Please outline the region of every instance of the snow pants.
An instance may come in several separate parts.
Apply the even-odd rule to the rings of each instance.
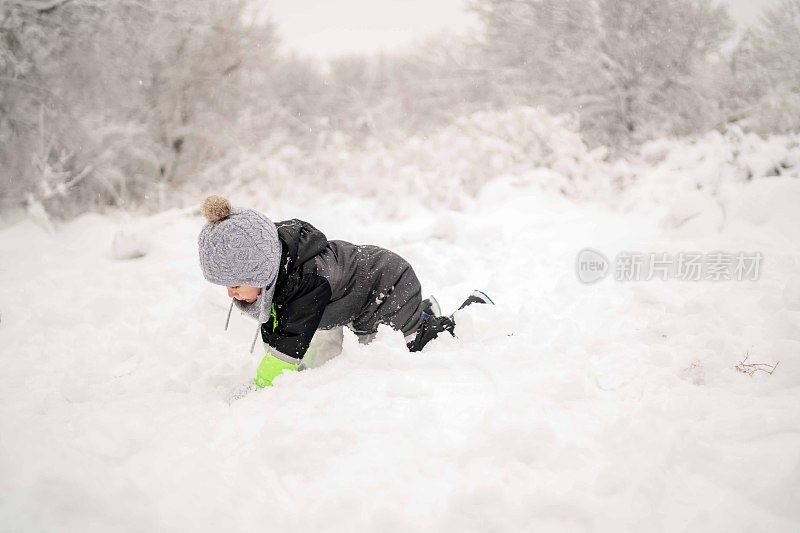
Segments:
[[[414,337],[421,324],[421,285],[413,269],[407,261],[392,251],[374,245],[356,245],[343,241],[330,241],[326,251],[316,257],[318,273],[328,280],[333,293],[320,322],[319,329],[328,329],[346,325],[358,335],[367,339],[376,333],[379,324],[385,324],[403,333],[407,341]]]

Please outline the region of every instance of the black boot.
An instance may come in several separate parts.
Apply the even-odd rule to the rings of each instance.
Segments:
[[[454,331],[455,323],[451,317],[447,316],[439,316],[427,315],[423,320],[417,331],[415,338],[407,344],[409,351],[414,352],[422,350],[427,343],[438,336],[440,332],[447,331],[454,336]]]
[[[427,316],[437,316],[441,315],[441,310],[438,302],[433,295],[423,300],[421,304],[421,308],[423,320],[425,320]]]
[[[438,316],[438,313],[428,313],[425,309],[426,302],[431,305],[431,301],[436,302],[435,307],[438,312],[438,303],[432,296],[429,300],[423,301],[422,323],[417,331],[416,338],[407,344],[409,351],[414,352],[422,350],[427,343],[437,337],[439,333],[446,331],[455,336],[454,330],[455,326],[455,322],[452,316]],[[488,304],[495,304],[483,291],[475,290],[462,304],[458,310],[460,310],[474,303]]]
[[[472,294],[462,303],[458,310],[460,310],[474,303],[489,304],[495,304],[483,291],[478,290],[474,290]]]

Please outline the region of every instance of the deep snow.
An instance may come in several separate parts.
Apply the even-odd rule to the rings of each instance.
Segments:
[[[494,308],[473,306],[459,316],[458,338],[440,338],[419,355],[406,352],[400,334],[386,329],[367,347],[346,332],[343,354],[318,368],[278,378],[275,387],[227,404],[229,390],[251,379],[260,354],[248,354],[255,323],[235,314],[229,332],[222,332],[228,303],[224,289],[204,283],[197,264],[196,237],[203,220],[194,212],[174,210],[150,217],[85,215],[51,233],[29,220],[0,231],[0,358],[0,529],[10,531],[209,530],[340,531],[796,531],[800,525],[800,268],[800,179],[777,177],[721,187],[722,214],[711,207],[715,200],[688,190],[688,200],[667,187],[661,202],[652,202],[653,182],[631,191],[622,211],[565,199],[509,178],[492,181],[460,211],[437,211],[402,200],[401,216],[388,217],[382,202],[333,193],[293,204],[271,205],[268,197],[234,199],[263,207],[273,219],[304,217],[333,238],[383,245],[400,253],[414,265],[426,292],[435,294],[445,309],[453,309],[473,287],[485,289],[498,303]],[[604,252],[759,251],[765,256],[759,281],[686,282],[662,281],[578,283],[574,269],[575,254],[586,245]],[[780,363],[775,373],[749,376],[734,369],[748,352],[752,362]]]

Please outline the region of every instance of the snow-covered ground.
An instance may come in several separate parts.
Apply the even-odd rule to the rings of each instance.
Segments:
[[[624,210],[568,199],[513,178],[492,180],[475,198],[463,197],[459,211],[438,211],[398,196],[397,204],[334,193],[272,203],[268,194],[233,196],[235,203],[258,206],[275,219],[306,218],[332,238],[387,246],[406,257],[446,311],[454,308],[472,288],[486,289],[498,305],[469,307],[459,317],[458,338],[440,338],[419,355],[406,352],[400,334],[387,329],[365,347],[346,331],[343,354],[318,368],[280,377],[275,386],[228,404],[229,391],[252,378],[260,354],[248,354],[255,323],[235,314],[229,332],[223,331],[228,302],[224,289],[204,282],[197,263],[196,236],[203,222],[197,213],[175,210],[148,217],[86,215],[50,233],[29,219],[0,231],[0,531],[241,531],[259,528],[277,531],[797,531],[800,525],[800,179],[778,177],[718,184],[713,196],[689,188],[679,195],[680,172],[653,174],[620,198]],[[589,246],[613,259],[618,252],[761,252],[763,260],[758,281],[615,281],[612,277],[587,286],[575,274],[576,253]],[[749,353],[748,363],[779,364],[775,372],[749,375],[735,369]]]

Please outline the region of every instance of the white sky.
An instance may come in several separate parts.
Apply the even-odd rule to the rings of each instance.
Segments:
[[[475,21],[464,9],[467,0],[263,0],[265,10],[277,24],[279,33],[286,49],[322,59],[348,53],[370,53],[382,50],[397,50],[429,35],[445,30],[457,33],[462,31]],[[764,5],[772,5],[778,0],[727,0],[732,17],[741,25],[755,22]]]
[[[401,48],[429,35],[448,29],[453,32],[459,32],[468,27],[472,19],[463,8],[466,0],[264,0],[267,11],[277,24],[279,35],[287,48],[308,55],[323,58],[349,53],[367,53]]]

